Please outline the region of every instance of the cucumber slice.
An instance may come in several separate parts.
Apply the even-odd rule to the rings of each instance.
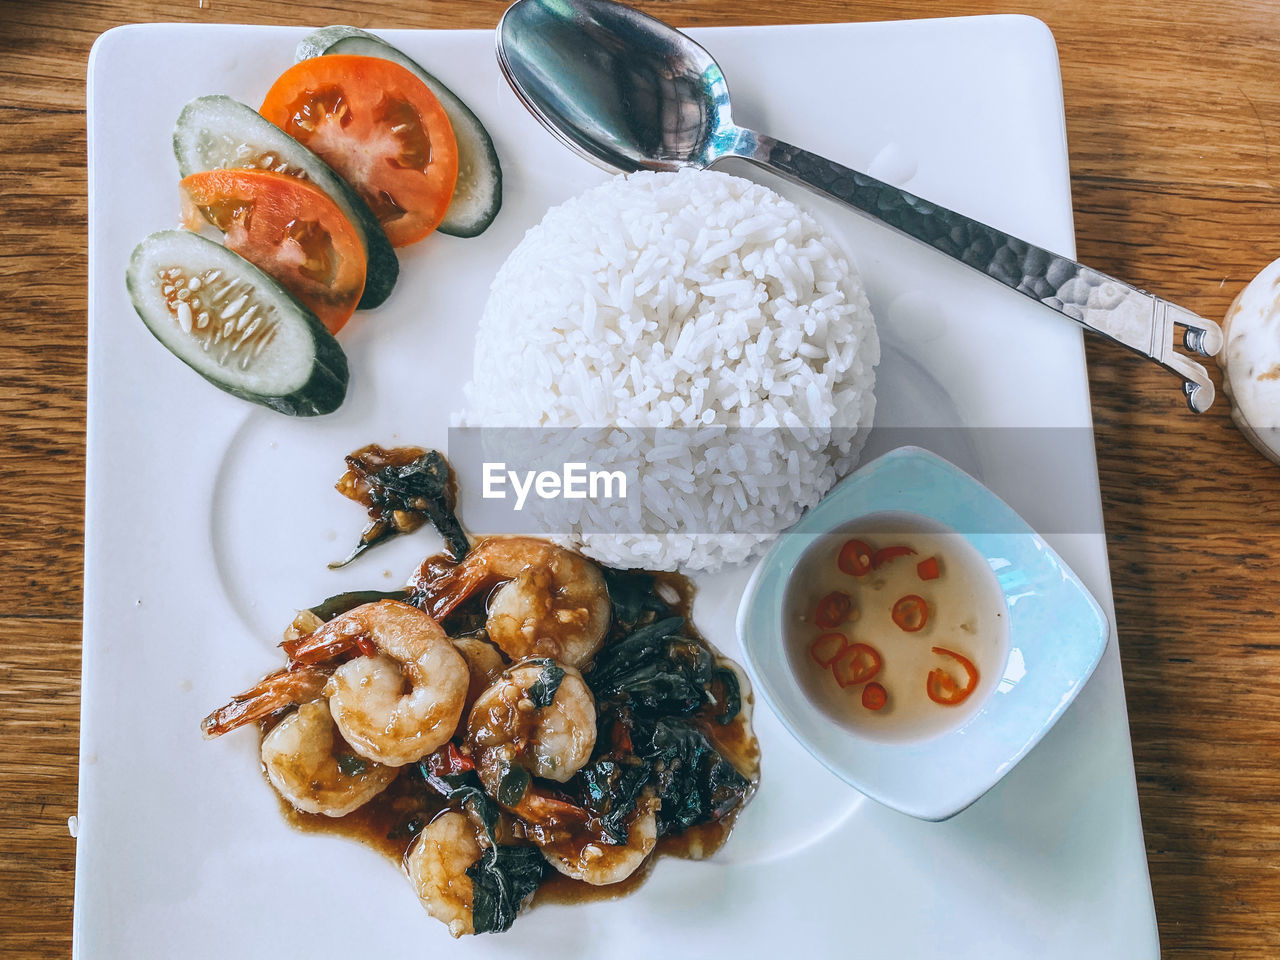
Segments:
[[[397,281],[399,262],[378,220],[361,197],[317,155],[243,103],[222,95],[198,97],[183,108],[173,133],[173,149],[183,178],[195,173],[226,168],[261,168],[298,176],[313,183],[328,194],[360,233],[368,262],[365,287],[357,308],[374,308],[386,300]]]
[[[173,230],[151,234],[134,249],[125,278],[135,310],[154,336],[175,355],[212,384],[236,396],[297,417],[327,414],[341,405],[347,389],[348,369],[344,351],[319,320],[270,276],[223,246],[191,231]]]
[[[299,61],[326,54],[344,54],[377,57],[397,63],[417,75],[440,101],[453,127],[458,148],[459,172],[454,194],[439,231],[453,236],[472,237],[479,235],[491,224],[501,207],[502,177],[498,156],[488,132],[473,112],[441,81],[395,47],[375,36],[357,28],[341,25],[325,27],[310,34],[298,44],[295,59]]]

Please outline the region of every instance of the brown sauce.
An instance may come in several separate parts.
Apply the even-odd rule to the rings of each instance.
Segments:
[[[670,614],[686,619],[682,635],[704,646],[719,665],[730,668],[738,675],[743,692],[741,708],[733,721],[722,726],[704,710],[688,718],[751,785],[741,804],[723,818],[662,837],[644,864],[623,882],[598,887],[563,875],[549,866],[532,903],[576,903],[616,899],[634,892],[644,883],[661,857],[704,859],[715,853],[728,838],[738,815],[754,793],[759,777],[760,750],[750,724],[753,701],[737,665],[723,656],[697,632],[691,617],[695,588],[689,579],[676,573],[653,573],[658,594],[668,605]],[[294,828],[307,832],[332,834],[356,840],[388,857],[399,869],[418,831],[450,805],[424,782],[413,764],[406,766],[385,791],[352,813],[336,818],[300,812],[281,798],[282,815]],[[467,602],[444,623],[451,637],[483,629],[486,598]],[[426,558],[409,581],[410,592],[452,568],[456,563],[444,554]],[[625,634],[614,626],[605,640],[605,647],[622,639]],[[263,734],[271,727],[269,722],[262,725]],[[505,823],[504,832],[512,829],[511,823]]]

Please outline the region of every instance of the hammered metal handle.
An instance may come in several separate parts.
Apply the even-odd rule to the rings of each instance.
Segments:
[[[1149,358],[1180,377],[1189,407],[1199,414],[1209,409],[1215,398],[1214,385],[1203,366],[1174,350],[1175,326],[1182,326],[1184,347],[1201,356],[1215,356],[1224,341],[1219,325],[1112,277],[864,174],[799,148],[739,127],[733,147],[724,154],[740,157],[821,192],[883,222],[1064,315],[1091,330]]]

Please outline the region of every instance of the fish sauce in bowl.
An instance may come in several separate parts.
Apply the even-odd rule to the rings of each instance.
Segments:
[[[1009,649],[1008,610],[996,578],[979,552],[960,534],[931,519],[902,511],[866,515],[812,539],[789,579],[784,600],[783,622],[787,659],[802,690],[832,721],[866,738],[887,743],[927,740],[959,727],[975,714],[1000,681]]]

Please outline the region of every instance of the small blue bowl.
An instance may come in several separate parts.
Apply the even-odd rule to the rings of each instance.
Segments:
[[[959,813],[989,790],[1039,741],[1072,702],[1099,662],[1109,636],[1109,623],[1098,603],[1052,548],[1016,512],[982,484],[947,461],[921,448],[906,446],[868,463],[839,485],[773,546],[752,575],[739,609],[737,626],[752,682],[791,733],[826,767],[870,798],[917,818],[938,821]],[[793,674],[784,646],[784,598],[789,578],[816,535],[827,533],[863,516],[881,512],[915,513],[961,534],[987,562],[998,582],[1008,609],[1009,651],[1001,680],[984,703],[962,726],[927,740],[889,743],[867,739],[837,723],[810,701]]]

